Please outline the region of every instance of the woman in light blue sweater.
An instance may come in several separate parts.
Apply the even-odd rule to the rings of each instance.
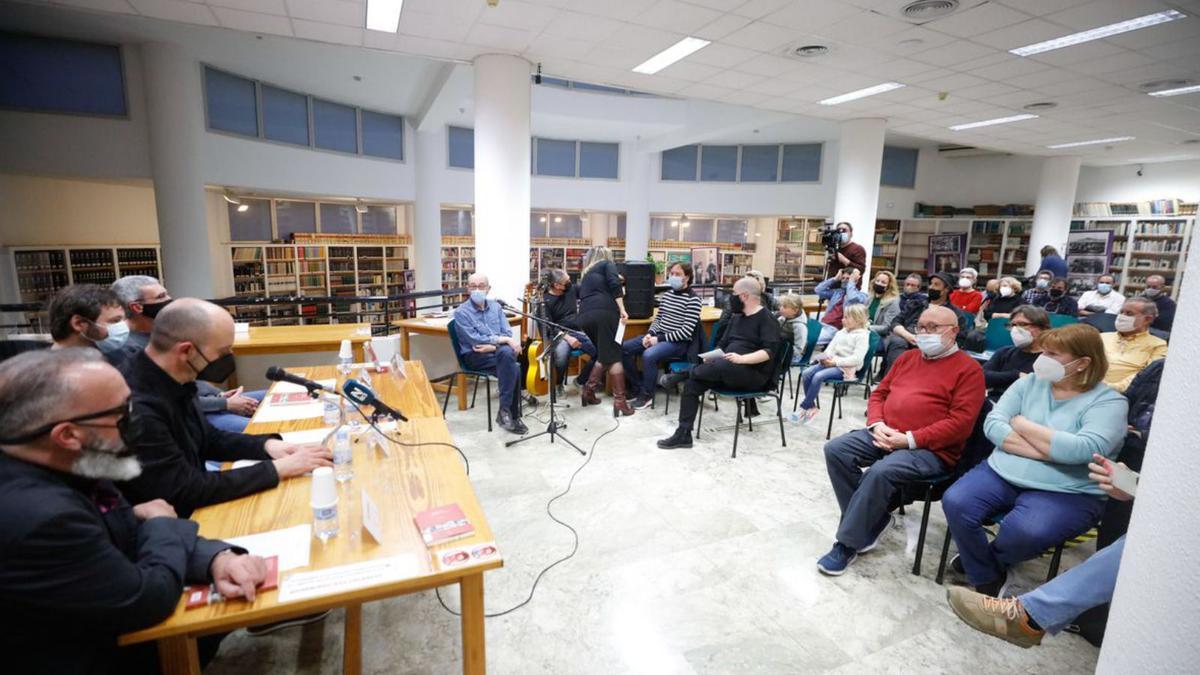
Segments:
[[[1094,453],[1115,459],[1126,433],[1127,400],[1101,381],[1109,367],[1099,333],[1089,325],[1075,324],[1041,334],[1042,353],[1034,364],[1034,374],[1022,377],[1007,390],[985,421],[984,432],[996,446],[990,457],[954,483],[942,499],[948,525],[959,552],[960,566],[978,592],[1000,597],[1007,580],[1007,568],[1094,527],[1102,511],[1105,495],[1088,477],[1088,464]],[[984,522],[1003,516],[998,536],[990,544],[983,528]]]

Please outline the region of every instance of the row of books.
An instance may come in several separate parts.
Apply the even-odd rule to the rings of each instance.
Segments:
[[[1080,202],[1075,204],[1074,211],[1075,215],[1080,216],[1142,215],[1194,215],[1196,211],[1196,203],[1184,203],[1177,199],[1157,199],[1153,200],[1134,202]]]

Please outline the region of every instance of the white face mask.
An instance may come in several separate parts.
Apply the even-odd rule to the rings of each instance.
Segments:
[[[1001,286],[999,290],[1000,296],[1005,297],[1009,297],[1014,294],[1014,290],[1009,286]]]
[[[948,347],[943,343],[942,336],[938,334],[923,334],[916,335],[918,349],[927,357],[935,357],[941,355]]]
[[[1114,321],[1114,326],[1118,332],[1133,332],[1136,328],[1136,318],[1129,315],[1119,314]]]
[[[1010,332],[1014,345],[1019,348],[1024,348],[1032,344],[1034,338],[1031,332],[1027,329],[1023,327],[1013,327]]]
[[[958,287],[965,289],[972,288],[973,282],[970,278],[966,277],[960,277],[958,283]]]
[[[1045,354],[1041,354],[1035,361],[1033,365],[1033,372],[1038,379],[1052,384],[1057,383],[1064,379],[1067,375],[1066,366],[1076,363],[1079,359],[1077,359],[1065,365]]]

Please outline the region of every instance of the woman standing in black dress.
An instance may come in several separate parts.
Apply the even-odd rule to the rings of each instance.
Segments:
[[[628,319],[624,306],[622,280],[613,261],[608,247],[599,246],[590,248],[584,259],[584,267],[578,287],[579,307],[577,322],[598,350],[599,367],[592,368],[588,379],[581,392],[582,406],[601,403],[596,393],[605,373],[611,373],[610,381],[614,398],[614,414],[632,415],[634,411],[626,399],[626,384],[622,362],[621,346],[616,340],[617,327]]]

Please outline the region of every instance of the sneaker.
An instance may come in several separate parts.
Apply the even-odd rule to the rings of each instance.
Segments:
[[[806,427],[810,427],[814,425],[815,421],[819,414],[819,409],[815,407],[803,411],[803,415],[801,420],[801,424]]]
[[[560,384],[555,386],[554,396],[556,401],[563,401],[566,397],[566,391],[565,386]]]
[[[978,631],[992,635],[1023,648],[1027,648],[1041,644],[1045,631],[1030,626],[1030,618],[1017,597],[1000,599],[972,591],[964,587],[949,587],[947,591],[947,600],[958,617],[964,622]]]
[[[677,429],[671,437],[657,441],[657,447],[664,449],[691,448],[693,445],[692,436],[690,430]]]
[[[314,614],[306,615],[271,623],[247,627],[246,631],[248,635],[257,637],[269,634],[283,629],[310,624],[325,620],[331,612],[331,609]]]
[[[632,404],[632,407],[636,410],[643,410],[652,407],[654,402],[652,397],[642,395],[638,397]]]
[[[857,553],[854,549],[837,542],[826,555],[818,560],[817,567],[821,573],[831,576],[839,576],[843,574],[848,566],[855,561],[857,557]]]
[[[997,598],[1002,598],[1006,593],[1008,589],[1008,579],[1007,572],[1002,572],[998,577],[991,582],[984,584],[975,586],[975,591],[982,594]]]
[[[859,554],[864,554],[869,552],[877,547],[882,537],[890,527],[894,526],[895,520],[895,515],[889,512],[885,517],[875,533],[869,544],[858,551]]]
[[[961,575],[965,575],[965,569],[962,563],[960,554],[956,554],[949,560],[949,567],[955,572]]]

